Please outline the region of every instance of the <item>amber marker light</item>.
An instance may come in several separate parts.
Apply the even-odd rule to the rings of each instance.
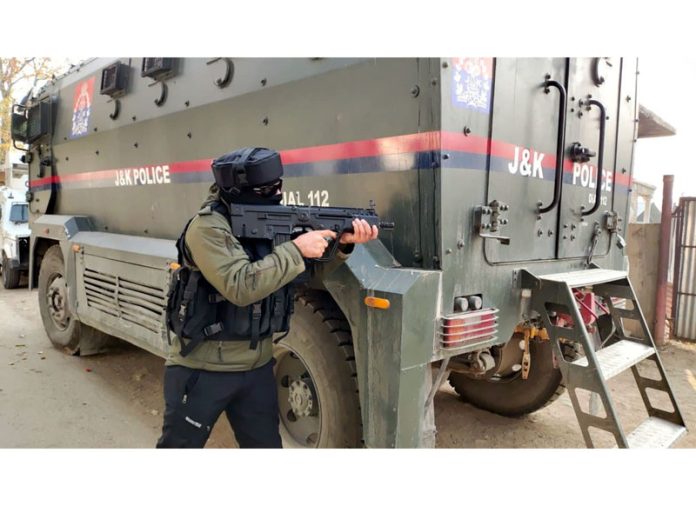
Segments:
[[[182,266],[176,262],[171,262],[169,265],[170,269],[174,271],[180,268]]]
[[[81,249],[80,245],[76,244],[72,245],[72,251],[76,253],[79,253]]]
[[[364,302],[367,306],[379,309],[385,309],[383,310],[389,309],[390,305],[390,300],[376,297],[367,296],[369,297],[365,297]]]

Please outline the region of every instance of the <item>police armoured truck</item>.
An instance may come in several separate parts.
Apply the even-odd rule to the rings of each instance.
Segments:
[[[22,274],[28,272],[29,260],[29,238],[30,234],[28,205],[25,199],[25,191],[7,187],[0,187],[0,274],[2,278],[4,288],[9,289],[15,288],[19,285]]]
[[[638,115],[636,59],[579,58],[236,59],[120,58],[89,60],[44,87],[24,105],[13,108],[13,137],[30,168],[28,199],[31,225],[30,283],[38,289],[41,316],[50,341],[71,354],[97,353],[113,335],[164,357],[169,348],[165,316],[167,293],[176,256],[174,241],[200,205],[212,182],[211,159],[243,146],[265,146],[280,151],[285,168],[283,203],[287,206],[374,208],[379,218],[395,224],[377,240],[357,247],[348,260],[317,286],[310,284],[299,290],[289,335],[277,344],[275,370],[285,447],[419,447],[435,445],[434,396],[446,380],[466,402],[502,415],[517,416],[544,408],[567,388],[586,444],[595,447],[594,434],[604,434],[618,447],[669,446],[687,431],[628,276],[624,236]],[[607,381],[631,368],[645,406],[645,420],[635,428],[622,425]],[[643,332],[633,336],[623,328],[625,320],[637,320]]]

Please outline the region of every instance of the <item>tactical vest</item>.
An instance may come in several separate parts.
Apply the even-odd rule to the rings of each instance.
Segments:
[[[168,298],[167,317],[168,328],[179,337],[181,345],[181,355],[186,356],[204,340],[225,341],[250,341],[250,349],[256,349],[259,341],[270,337],[275,333],[289,331],[289,321],[294,309],[294,288],[291,282],[262,300],[245,307],[236,306],[225,299],[205,278],[200,271],[190,268],[193,263],[186,252],[185,243],[185,236],[193,217],[187,224],[176,243],[180,267],[174,272]],[[273,251],[272,240],[256,239],[238,239],[246,253],[252,262],[259,260]],[[215,202],[210,206],[213,211],[223,215],[229,222],[229,211],[223,203]],[[183,340],[184,337],[192,340],[186,344]]]

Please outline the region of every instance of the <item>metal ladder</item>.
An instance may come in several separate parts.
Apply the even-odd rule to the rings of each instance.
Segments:
[[[531,308],[540,315],[550,339],[587,447],[594,448],[589,429],[593,427],[612,433],[619,448],[666,448],[675,443],[687,430],[638,302],[626,272],[594,268],[587,270],[536,276],[525,270],[521,272],[522,289],[531,289]],[[630,434],[625,434],[610,396],[606,381],[630,367],[649,416]],[[594,341],[587,331],[574,297],[573,288],[590,288],[595,294],[604,298],[614,325],[613,344],[595,351]],[[593,409],[583,410],[578,398],[577,389],[584,389],[600,399],[604,409],[605,417],[597,416]],[[564,359],[560,344],[561,340],[582,344],[585,356],[571,362]],[[666,393],[671,401],[673,411],[654,408],[647,394],[646,389],[653,389]],[[659,380],[644,377],[640,375],[637,364],[646,360],[654,361],[660,376]],[[621,319],[639,320],[644,337],[627,336]],[[572,327],[561,327],[553,325],[550,314],[561,312],[572,320]],[[612,297],[631,301],[633,307],[629,309],[614,306]]]

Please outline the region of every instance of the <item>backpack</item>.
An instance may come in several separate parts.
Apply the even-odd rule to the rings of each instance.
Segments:
[[[202,340],[213,338],[222,330],[222,325],[216,321],[217,317],[217,303],[221,297],[207,281],[200,271],[191,268],[191,264],[187,259],[185,253],[185,236],[189,226],[193,219],[192,217],[185,226],[180,236],[176,242],[178,267],[172,274],[168,296],[166,314],[167,332],[172,332],[180,339],[181,347],[180,355],[187,356]],[[183,343],[183,335],[192,340],[187,344]]]

